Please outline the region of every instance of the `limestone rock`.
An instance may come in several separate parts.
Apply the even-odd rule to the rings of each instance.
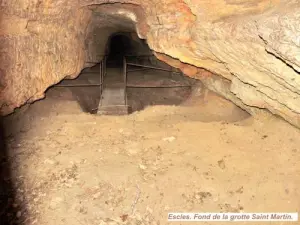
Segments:
[[[137,32],[138,36],[147,40],[148,44],[163,60],[180,68],[187,75],[201,79],[210,90],[216,90],[221,94],[252,113],[267,110],[282,117],[300,128],[300,2],[296,0],[174,0],[121,0],[116,0],[109,4],[103,0],[80,0],[76,1],[58,0],[54,1],[38,0],[20,0],[18,1],[1,1],[0,43],[0,104],[1,114],[7,114],[27,102],[31,102],[43,97],[47,88],[65,78],[74,78],[91,61],[100,60],[106,48],[105,43],[111,34],[118,31]]]

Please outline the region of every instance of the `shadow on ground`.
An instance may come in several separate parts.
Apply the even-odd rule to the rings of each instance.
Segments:
[[[16,197],[16,192],[14,183],[14,179],[12,173],[12,168],[9,156],[7,145],[7,141],[5,137],[5,130],[3,122],[3,118],[0,118],[0,225],[13,224],[21,224],[24,219],[22,216],[22,212],[21,205],[17,202]]]

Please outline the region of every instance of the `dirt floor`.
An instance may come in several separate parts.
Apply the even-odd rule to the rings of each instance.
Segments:
[[[16,210],[15,219],[23,224],[52,225],[87,225],[110,225],[121,224],[144,225],[161,225],[175,223],[167,221],[167,212],[299,212],[300,208],[300,147],[300,131],[282,120],[272,116],[265,118],[253,118],[230,102],[209,92],[204,92],[199,88],[193,89],[185,98],[177,99],[177,106],[172,105],[166,106],[162,105],[150,106],[126,116],[102,116],[84,113],[69,89],[56,88],[48,91],[46,99],[22,108],[15,114],[5,119],[7,146],[12,166],[16,192],[16,201],[11,203]],[[176,223],[177,224],[200,224],[196,222]],[[201,224],[227,224],[206,222]],[[283,222],[271,224],[288,224]],[[254,224],[270,224],[261,222]]]

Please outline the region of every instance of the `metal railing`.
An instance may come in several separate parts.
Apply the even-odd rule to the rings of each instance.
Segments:
[[[103,85],[104,77],[106,76],[107,72],[106,64],[107,58],[105,55],[102,60],[99,62],[85,62],[88,63],[95,64],[99,64],[99,75],[100,81],[99,83],[95,83],[91,84],[92,83],[76,84],[58,84],[54,86],[56,87],[82,87],[95,86],[99,86],[100,88],[100,96],[101,96],[103,89]]]
[[[101,60],[100,65],[100,100],[102,95],[103,89],[104,77],[105,77],[107,73],[106,66],[106,56],[103,56],[105,57]]]
[[[192,85],[153,85],[149,86],[141,85],[128,85],[127,83],[127,79],[128,73],[143,70],[150,69],[168,72],[172,75],[174,73],[180,74],[183,75],[183,73],[178,71],[174,71],[172,67],[170,65],[170,69],[167,69],[159,67],[146,65],[138,63],[134,63],[130,62],[125,58],[136,57],[133,59],[138,60],[135,58],[142,59],[143,59],[151,57],[156,57],[153,55],[140,55],[136,56],[132,55],[126,55],[123,59],[123,73],[125,97],[125,102],[127,101],[126,94],[126,88],[130,87],[131,88],[168,88],[185,87],[189,87]],[[103,90],[104,78],[107,74],[107,70],[106,66],[107,58],[105,55],[104,58],[100,61],[99,65],[100,69],[99,70],[100,82],[91,84],[91,83],[68,85],[61,85],[63,84],[54,85],[57,87],[80,87],[99,86],[100,90],[100,97],[102,94]],[[138,69],[134,69],[129,70],[127,66],[134,66],[140,68]],[[89,63],[97,64],[99,62],[86,62]]]
[[[151,69],[156,70],[168,72],[172,75],[175,73],[183,75],[183,73],[178,71],[174,71],[172,66],[170,66],[170,69],[160,68],[162,67],[151,66],[143,64],[127,62],[129,61],[125,58],[132,57],[134,56],[125,56],[123,60],[123,70],[124,82],[126,87],[135,88],[168,88],[185,87],[189,87],[192,85],[169,85],[149,86],[131,85],[127,85],[127,77],[129,72],[134,72],[147,69]],[[155,57],[154,55],[141,55],[136,57],[142,58]],[[138,67],[141,69],[127,70],[128,66],[133,66]],[[154,59],[157,60],[156,58]]]

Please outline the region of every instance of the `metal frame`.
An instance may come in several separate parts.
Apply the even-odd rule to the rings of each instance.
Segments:
[[[159,70],[173,73],[180,73],[181,75],[181,72],[174,71],[158,67],[148,66],[140,64],[132,63],[127,63],[127,65],[135,66],[140,67],[146,68],[149,69]],[[133,71],[128,71],[131,72]]]
[[[105,77],[107,73],[106,68],[106,64],[107,58],[105,55],[100,62],[101,63],[97,62],[85,62],[88,63],[97,64],[99,63],[99,71],[100,83],[96,83],[92,84],[91,83],[81,84],[71,84],[62,85],[60,84],[54,86],[56,87],[82,87],[95,86],[99,86],[100,88],[100,97],[101,97],[103,89],[103,85],[104,77]],[[92,72],[95,73],[99,73],[97,72]]]
[[[125,102],[127,105],[126,89],[127,87],[132,88],[172,88],[185,87],[189,87],[192,85],[179,85],[149,86],[129,85],[127,85],[127,76],[129,72],[133,72],[143,70],[151,69],[163,71],[170,72],[170,74],[177,73],[182,74],[182,72],[173,71],[171,66],[170,65],[171,70],[153,66],[149,66],[141,64],[133,63],[128,63],[126,59],[126,57],[138,57],[142,58],[147,57],[151,57],[155,55],[141,55],[137,56],[131,55],[126,55],[123,59],[123,71],[125,98]],[[59,85],[55,85],[55,87],[80,87],[99,86],[100,88],[100,97],[102,96],[103,86],[103,80],[107,73],[106,68],[106,64],[107,58],[105,55],[104,57],[100,62],[100,68],[99,72],[100,78],[100,83],[93,84],[87,83],[89,84]],[[141,67],[141,69],[132,70],[128,70],[128,65],[131,66]],[[87,62],[90,63],[96,63],[94,62]]]
[[[126,85],[126,88],[170,88],[187,87],[191,87],[191,85],[167,85],[153,86],[149,86],[133,85]],[[97,84],[86,84],[70,85],[55,85],[55,87],[98,87],[102,85],[99,83],[95,83]]]
[[[107,74],[106,69],[106,56],[104,56],[100,63],[100,85],[99,83],[100,89],[100,97],[101,99],[103,88],[104,78],[106,75]]]

